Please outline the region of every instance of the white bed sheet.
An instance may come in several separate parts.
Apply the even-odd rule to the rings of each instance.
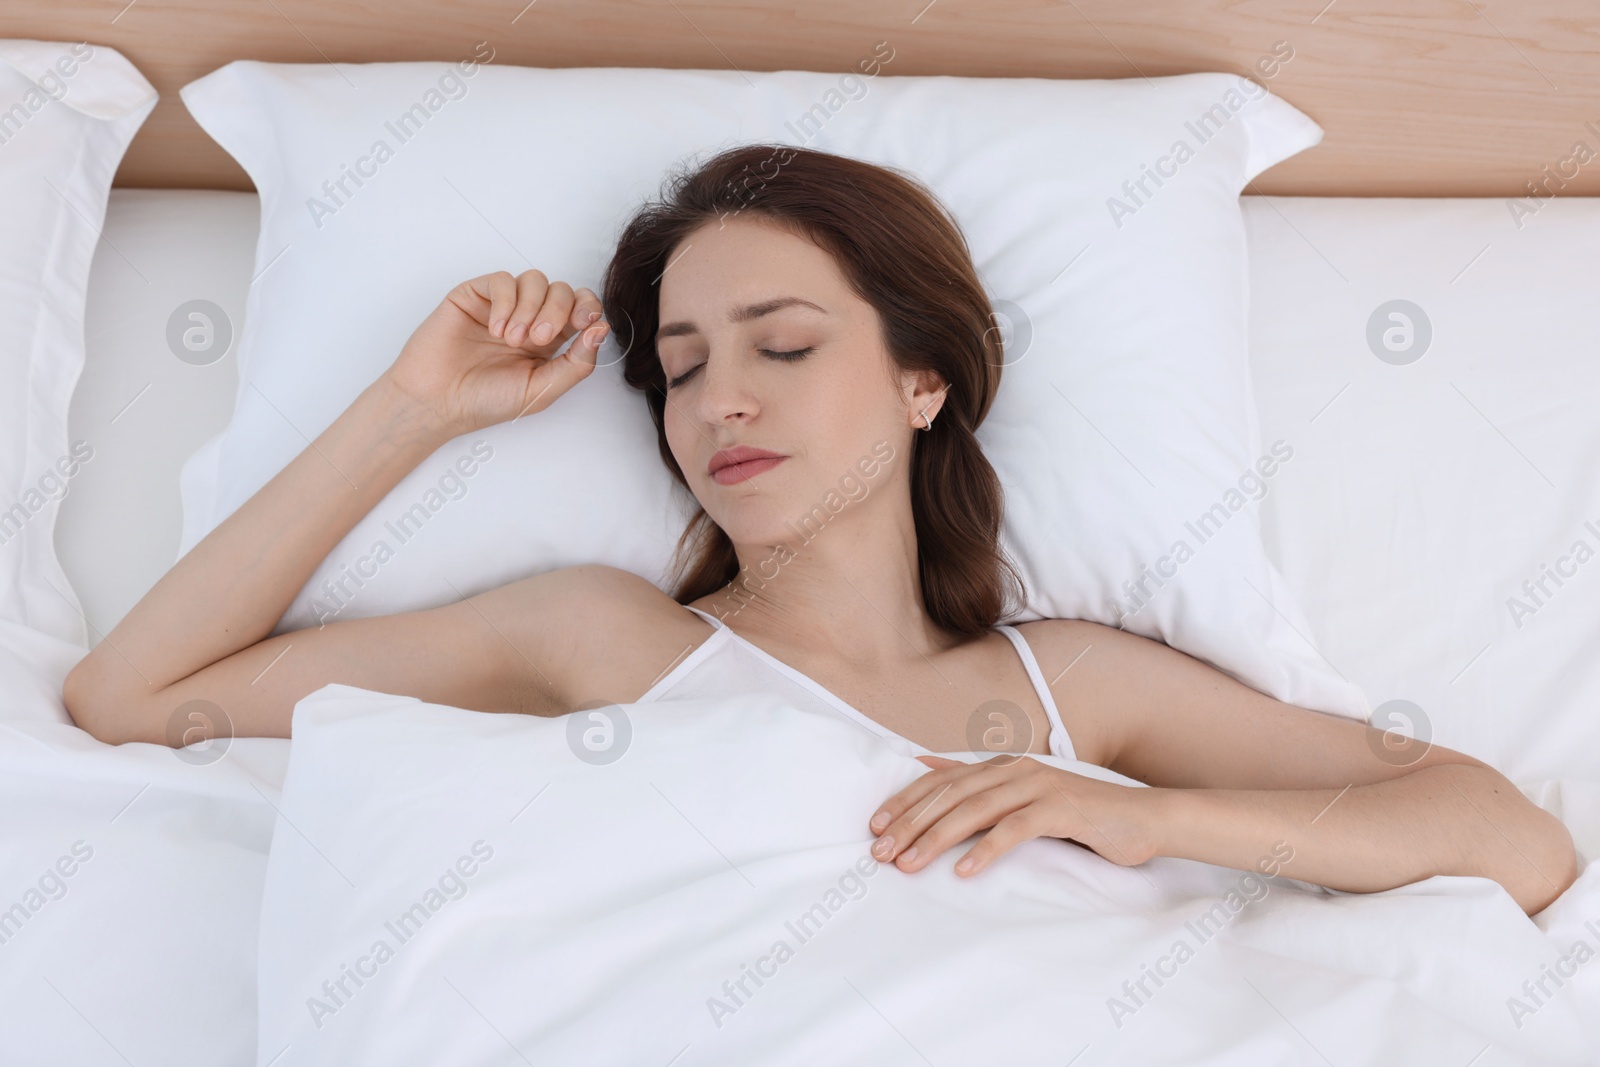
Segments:
[[[1437,742],[1484,759],[1530,791],[1561,779],[1600,784],[1600,561],[1559,563],[1579,539],[1600,552],[1600,372],[1594,319],[1600,274],[1600,199],[1554,199],[1519,229],[1501,200],[1248,198],[1245,209],[1252,257],[1252,359],[1264,442],[1283,437],[1296,448],[1261,505],[1265,544],[1303,606],[1327,657],[1365,690],[1375,709],[1396,698],[1419,705]],[[1432,343],[1415,363],[1391,366],[1367,345],[1367,323],[1377,307],[1397,298],[1418,304],[1431,322]],[[1600,853],[1600,793],[1567,787],[1566,815],[1590,856]],[[1573,573],[1535,600],[1522,587],[1558,565]]]
[[[212,763],[154,745],[104,746],[61,718],[60,683],[82,649],[0,619],[0,1063],[97,1065],[160,1064],[181,1067],[254,1063],[258,913],[288,743],[278,739],[237,739]]]
[[[103,236],[93,261],[85,322],[86,358],[69,414],[70,439],[91,441],[95,454],[74,479],[62,504],[55,537],[58,556],[78,596],[94,645],[174,563],[182,529],[178,474],[187,457],[224,428],[231,416],[238,379],[233,345],[214,363],[190,362],[176,357],[168,337],[169,321],[198,325],[183,310],[195,300],[208,300],[222,310],[236,342],[250,280],[259,220],[259,202],[256,194],[206,190],[111,189]]]

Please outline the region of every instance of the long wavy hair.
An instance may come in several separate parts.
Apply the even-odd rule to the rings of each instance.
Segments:
[[[878,311],[887,351],[900,371],[935,371],[949,386],[931,430],[913,432],[910,491],[917,542],[921,592],[930,618],[945,630],[970,637],[984,632],[1025,603],[1023,579],[999,545],[1003,506],[1002,485],[974,436],[998,390],[1003,362],[1002,340],[958,223],[919,180],[901,172],[841,155],[783,145],[748,144],[721,152],[696,168],[686,161],[666,177],[660,199],[644,204],[625,226],[603,278],[603,303],[623,359],[624,381],[644,394],[657,429],[659,452],[675,480],[690,487],[669,446],[664,421],[666,379],[654,341],[659,322],[659,282],[676,247],[695,229],[742,212],[784,224],[831,254],[854,291]],[[740,569],[733,543],[701,507],[676,545],[674,599],[686,605],[737,579]]]

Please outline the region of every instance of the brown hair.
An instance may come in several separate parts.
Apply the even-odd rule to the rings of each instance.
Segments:
[[[931,430],[913,432],[910,485],[923,599],[932,620],[948,631],[971,637],[987,630],[1023,602],[1023,581],[999,545],[1003,503],[1002,487],[975,436],[998,388],[1004,355],[992,311],[958,224],[920,181],[901,172],[840,155],[782,145],[750,144],[723,151],[691,171],[686,164],[667,176],[661,199],[643,205],[625,226],[603,280],[603,304],[623,357],[624,380],[644,393],[658,432],[658,450],[675,480],[689,486],[668,445],[664,422],[665,376],[653,341],[659,324],[659,281],[676,246],[695,229],[744,210],[791,228],[832,254],[853,290],[877,310],[887,351],[900,371],[935,371],[950,386]],[[701,507],[679,539],[676,601],[686,604],[722,588],[740,574],[733,543]],[[685,569],[683,552],[692,543],[696,551]]]

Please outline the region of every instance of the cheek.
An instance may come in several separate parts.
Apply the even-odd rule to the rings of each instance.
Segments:
[[[676,413],[672,404],[668,403],[663,412],[663,426],[668,448],[686,475],[691,475],[689,460],[691,453],[684,435],[685,431],[681,417]]]
[[[829,422],[841,428],[850,438],[864,435],[881,435],[899,416],[901,400],[883,379],[865,367],[832,387],[828,400]]]
[[[820,399],[814,409],[816,417],[808,418],[800,432],[809,443],[819,467],[831,481],[852,470],[871,452],[875,441],[892,440],[902,424],[900,410],[893,407],[894,398],[886,394],[882,385],[862,381],[853,391],[830,394],[825,404]]]

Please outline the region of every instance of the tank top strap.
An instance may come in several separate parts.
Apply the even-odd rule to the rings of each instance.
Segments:
[[[1051,724],[1050,748],[1053,754],[1070,759],[1077,759],[1073,744],[1061,718],[1059,710],[1037,661],[1026,639],[1013,625],[1000,624],[995,627],[1006,635],[1018,652],[1043,707]]]
[[[689,610],[699,615],[705,619],[718,629],[726,629],[727,625],[722,620],[703,610],[689,605],[682,605]]]

